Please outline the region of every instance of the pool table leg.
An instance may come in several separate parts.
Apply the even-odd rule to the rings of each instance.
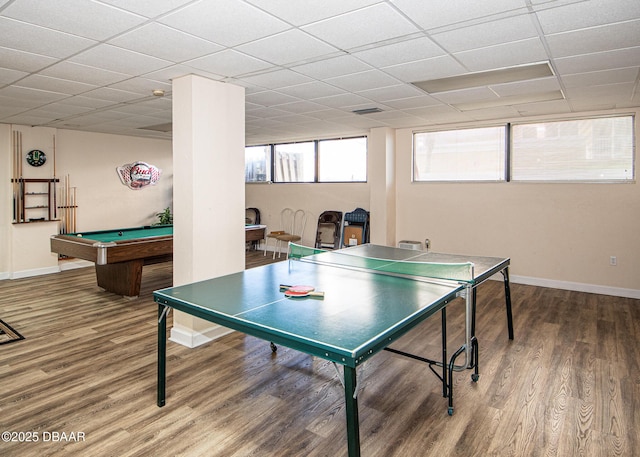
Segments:
[[[109,292],[129,297],[138,297],[140,290],[142,275],[142,270],[144,263],[143,258],[129,261],[95,266],[98,286]]]

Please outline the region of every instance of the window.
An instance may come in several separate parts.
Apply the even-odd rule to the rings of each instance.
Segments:
[[[498,181],[583,182],[631,182],[635,180],[634,115],[519,124],[485,128],[413,133],[413,181]]]
[[[266,182],[271,181],[271,146],[267,145],[262,146],[253,146],[245,147],[245,182]]]
[[[512,180],[519,181],[629,181],[634,180],[634,159],[633,116],[624,116],[516,125],[512,126]]]
[[[323,140],[318,142],[318,182],[366,182],[367,176],[367,137],[345,139]]]
[[[305,143],[276,144],[274,152],[275,182],[311,182],[315,181],[315,142],[303,142]]]
[[[419,133],[414,134],[414,162],[413,173],[414,181],[497,181],[505,179],[505,144],[506,126],[494,127]]]
[[[295,143],[288,143],[245,147],[245,183],[267,182],[285,183],[292,182],[366,182],[367,176],[367,137],[356,137],[352,138],[310,141]]]

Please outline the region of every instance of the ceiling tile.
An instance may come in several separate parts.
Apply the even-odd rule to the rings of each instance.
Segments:
[[[103,100],[114,102],[127,102],[135,100],[141,98],[140,94],[109,88],[99,88],[82,94],[87,97]]]
[[[429,30],[452,25],[459,27],[466,21],[473,21],[477,22],[491,20],[508,15],[520,14],[527,11],[525,0],[498,0],[469,2],[468,0],[429,0],[427,8],[423,2],[412,0],[392,0],[393,4],[408,15],[424,29]]]
[[[551,77],[542,78],[526,81],[520,81],[516,82],[492,85],[490,86],[491,90],[500,96],[515,96],[521,94],[536,93],[556,91],[561,89],[557,77],[553,76]]]
[[[21,80],[17,85],[21,87],[44,90],[48,90],[71,95],[75,95],[95,89],[97,86],[74,81],[56,78],[40,75],[32,75]]]
[[[344,91],[333,86],[319,81],[315,81],[297,85],[278,89],[279,92],[299,98],[310,99],[312,100],[317,98],[340,94],[344,93]]]
[[[302,8],[292,7],[291,0],[248,0],[248,2],[253,4],[266,11],[296,26],[307,24],[325,19],[377,3],[381,0],[348,0],[350,1],[338,0],[306,1]]]
[[[541,42],[538,38],[534,38],[520,41],[457,53],[453,56],[472,72],[484,71],[515,66],[520,65],[545,61],[549,58]]]
[[[327,108],[324,106],[311,101],[301,100],[294,102],[278,105],[278,109],[288,112],[293,113],[308,114],[306,115],[317,113],[317,112],[326,110]]]
[[[497,94],[488,88],[486,87],[478,87],[474,88],[438,93],[431,96],[445,104],[452,104],[490,100],[498,98]]]
[[[291,70],[284,69],[274,71],[253,76],[245,77],[241,81],[250,84],[260,86],[267,89],[275,89],[304,83],[312,81],[312,78],[303,75]]]
[[[640,67],[632,67],[630,68],[618,69],[592,72],[567,75],[562,78],[565,87],[570,88],[574,87],[597,86],[609,84],[627,83],[636,81],[640,74]]]
[[[168,92],[172,91],[172,84],[169,82],[164,82],[143,78],[132,78],[111,85],[108,87],[115,89],[136,93],[140,95],[148,96],[152,95],[152,90],[159,89]]]
[[[386,3],[380,3],[363,9],[348,13],[302,27],[306,31],[319,38],[343,50],[348,50],[361,46],[412,34],[418,31],[418,28]]]
[[[349,106],[366,103],[371,103],[367,98],[354,94],[347,93],[345,94],[319,98],[314,100],[315,102],[328,107],[333,108],[344,108],[345,106]]]
[[[70,61],[85,65],[130,75],[142,75],[169,66],[171,62],[113,46],[106,44],[101,44],[77,55],[72,57]]]
[[[46,28],[21,22],[4,17],[0,17],[0,30],[2,30],[2,47],[57,58],[64,58],[74,54],[95,44],[95,41]]]
[[[45,76],[49,76],[61,79],[76,81],[87,84],[99,86],[108,85],[130,78],[130,75],[123,74],[67,61],[63,61],[44,70],[40,73]]]
[[[640,16],[640,3],[636,0],[591,0],[587,3],[581,2],[569,4],[564,6],[539,10],[536,14],[543,30],[545,34],[550,34],[580,29],[606,24],[636,19]],[[597,8],[598,14],[590,13]]]
[[[157,17],[193,1],[194,0],[137,0],[133,1],[129,0],[99,0],[103,3],[109,4],[144,16],[150,18]]]
[[[44,115],[42,114],[38,115],[31,112],[24,113],[19,113],[12,116],[9,116],[2,119],[4,123],[12,124],[33,125],[37,125],[46,124],[57,119],[52,115]]]
[[[143,26],[109,41],[110,44],[151,56],[177,63],[197,58],[223,49],[223,47],[197,37],[189,35],[166,26],[154,22]]]
[[[244,43],[289,29],[290,25],[250,5],[239,0],[227,0],[223,2],[198,1],[158,20],[160,22],[175,28],[211,41],[224,46],[233,46]]]
[[[226,77],[234,77],[251,73],[270,68],[272,65],[262,60],[247,55],[234,50],[229,49],[220,52],[186,62],[185,64],[189,66]]]
[[[370,70],[362,72],[331,78],[325,80],[327,83],[341,88],[348,91],[358,92],[365,90],[398,85],[400,82],[395,78],[378,70]]]
[[[267,107],[280,105],[281,104],[291,103],[299,100],[298,98],[274,91],[267,91],[248,95],[246,98],[246,101]]]
[[[560,74],[571,74],[602,70],[613,68],[622,68],[630,66],[640,66],[640,46],[624,49],[586,54],[555,59],[555,65]]]
[[[96,2],[83,0],[58,0],[54,1],[28,0],[21,0],[12,3],[3,11],[3,15],[26,22],[75,35],[98,40],[103,40],[142,23],[147,19],[140,16]]]
[[[437,33],[432,35],[433,40],[444,48],[448,52],[453,53],[496,45],[508,42],[519,41],[530,38],[536,38],[538,34],[532,21],[527,14],[495,21],[491,21],[472,26],[466,27],[463,34],[458,30]]]
[[[571,108],[566,100],[557,100],[551,101],[533,103],[513,106],[521,116],[534,116],[544,114],[552,114],[565,113],[571,110]]]
[[[0,47],[0,66],[5,68],[27,72],[34,72],[42,69],[57,62],[58,59],[7,48]]]
[[[4,84],[10,84],[15,82],[29,75],[29,73],[24,72],[16,70],[4,68],[0,68],[0,86]]]
[[[422,37],[377,47],[353,53],[353,56],[364,61],[371,65],[378,67],[383,67],[421,60],[444,55],[445,53],[442,48],[435,43],[432,39],[426,37]]]
[[[384,101],[385,105],[395,109],[404,110],[417,108],[421,108],[440,104],[440,102],[432,97],[427,95],[422,95],[422,96],[403,98],[402,99],[386,100]]]
[[[171,82],[175,78],[189,74],[193,74],[215,80],[220,80],[224,79],[224,76],[216,74],[185,65],[180,64],[176,65],[173,65],[145,74],[144,77],[152,80],[167,82]]]
[[[421,91],[412,86],[404,84],[399,84],[398,85],[388,86],[360,91],[360,90],[355,91],[360,95],[368,98],[372,100],[383,101],[415,97],[422,95]]]
[[[293,29],[236,47],[237,50],[253,56],[257,56],[274,64],[281,65],[286,65],[313,59],[324,55],[328,55],[340,52],[339,50],[298,29]]]
[[[70,97],[60,101],[59,103],[64,104],[68,104],[73,106],[84,107],[91,111],[109,106],[113,104],[113,103],[109,101],[92,98],[82,95],[78,95],[76,96]]]
[[[546,39],[550,49],[555,57],[566,57],[568,56],[635,47],[640,43],[640,19],[634,21],[600,26],[568,32],[548,35]]]
[[[329,78],[358,72],[371,69],[371,66],[366,64],[355,58],[349,55],[345,55],[293,67],[292,69],[305,75],[322,80]]]
[[[440,78],[462,74],[467,72],[467,69],[461,65],[458,61],[447,55],[403,64],[395,65],[383,68],[384,71],[405,82],[421,81]]]
[[[70,96],[66,94],[54,92],[15,86],[8,86],[0,89],[0,96],[8,97],[31,102],[37,106],[43,105],[49,103],[69,97]]]

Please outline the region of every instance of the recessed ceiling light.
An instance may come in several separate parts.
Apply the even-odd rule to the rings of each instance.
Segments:
[[[369,108],[356,110],[352,111],[354,114],[361,115],[376,113],[382,112],[382,109],[375,107],[373,108]]]
[[[463,89],[527,80],[553,76],[553,72],[548,62],[512,67],[482,72],[472,73],[450,77],[430,80],[414,82],[412,84],[430,94]]]
[[[152,91],[152,93],[154,96],[161,97],[165,95],[165,91],[160,89],[156,89]]]

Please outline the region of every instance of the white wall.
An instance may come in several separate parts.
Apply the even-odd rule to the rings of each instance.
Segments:
[[[397,223],[399,239],[430,240],[435,251],[511,257],[511,273],[516,281],[565,288],[640,297],[640,184],[498,183],[411,183],[412,129],[397,130],[396,138],[397,160]],[[617,266],[610,266],[610,256],[617,256]],[[636,180],[640,174],[636,159]],[[638,151],[638,137],[636,133],[636,151]]]
[[[69,174],[71,185],[77,187],[77,231],[101,230],[146,225],[156,222],[155,214],[172,204],[172,148],[171,141],[67,130],[59,130],[57,134],[57,167],[60,176]],[[122,184],[115,168],[137,161],[146,162],[161,169],[162,175],[157,183],[138,190],[133,190]]]

